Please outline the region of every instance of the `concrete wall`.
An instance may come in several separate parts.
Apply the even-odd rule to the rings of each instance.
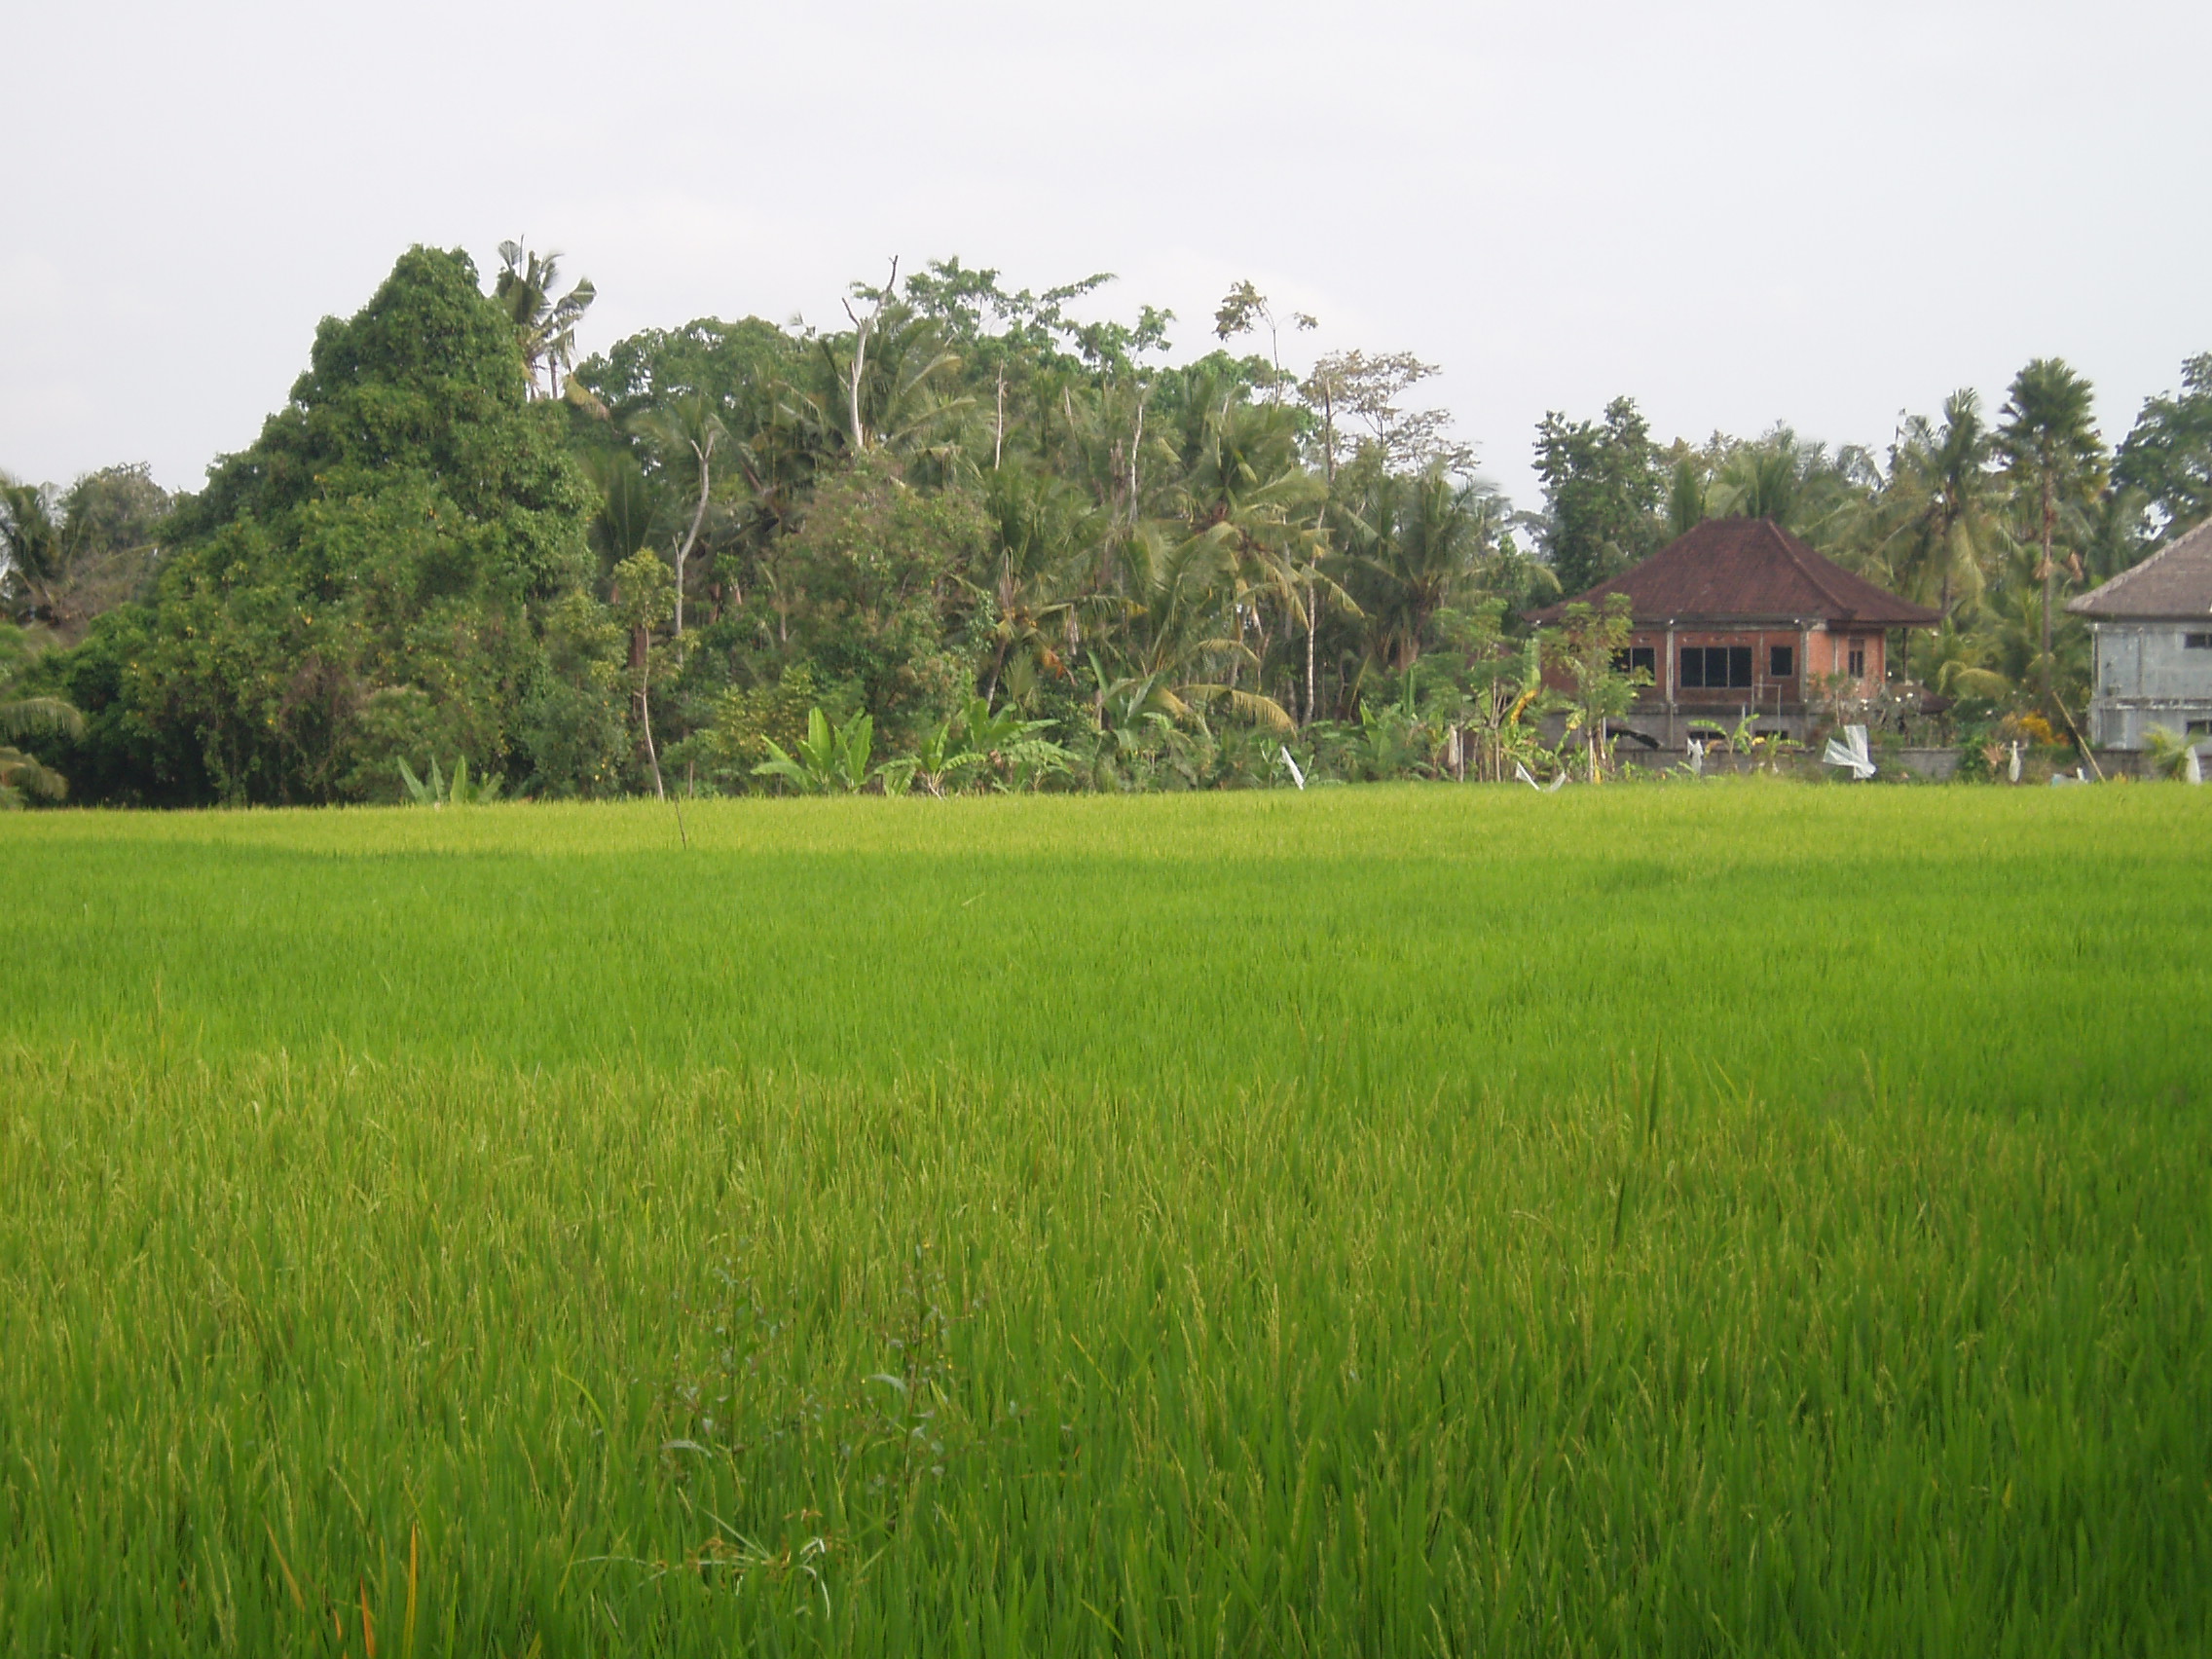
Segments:
[[[2212,616],[2199,623],[2169,622],[2094,622],[2095,673],[2090,709],[2091,740],[2102,749],[2141,750],[2147,728],[2157,724],[2198,737],[2200,748],[2212,742],[2212,646],[2189,646],[2188,638],[2212,639]]]

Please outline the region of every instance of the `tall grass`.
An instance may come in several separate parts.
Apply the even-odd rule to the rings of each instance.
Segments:
[[[2193,1652],[2212,1635],[2212,1203],[2201,1026],[2207,813],[2180,790],[2018,796],[1728,788],[1552,797],[1419,789],[1205,800],[728,803],[695,813],[688,856],[647,809],[32,819],[0,831],[0,873],[25,902],[0,992],[0,1649],[12,1652],[366,1651],[382,1652]]]

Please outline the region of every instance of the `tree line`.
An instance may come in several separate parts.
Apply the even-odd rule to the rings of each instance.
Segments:
[[[1604,720],[1623,705],[1614,617],[1580,613],[1537,636],[1525,613],[1622,570],[1709,515],[1771,516],[1836,560],[1942,611],[1942,628],[1909,643],[1903,672],[1969,720],[2055,716],[2083,693],[2086,642],[2061,604],[2203,515],[2212,493],[2212,354],[2186,363],[2179,392],[2151,400],[2117,449],[2099,435],[2088,383],[2056,359],[2028,363],[1994,412],[1968,390],[1902,424],[1886,450],[1807,442],[1788,429],[1662,445],[1626,396],[1588,421],[1548,414],[1534,436],[1541,507],[1516,512],[1419,394],[1435,368],[1403,351],[1326,352],[1301,373],[1282,359],[1312,322],[1242,282],[1217,308],[1204,355],[1172,361],[1167,312],[1099,322],[1104,275],[1033,293],[953,259],[852,286],[836,329],[706,318],[578,355],[591,283],[563,287],[558,258],[506,243],[488,290],[465,253],[412,248],[357,315],[324,320],[287,403],[195,494],[168,496],[138,466],[94,471],[66,488],[1,483],[0,792],[129,804],[394,800],[424,793],[428,775],[546,797],[839,789],[1204,788],[1320,776],[1506,775],[1514,764],[1559,764],[1534,717],[1564,702],[1576,751],[1601,767]]]

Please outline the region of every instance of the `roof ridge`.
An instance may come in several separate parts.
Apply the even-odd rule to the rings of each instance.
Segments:
[[[1791,564],[1830,604],[1855,611],[1857,608],[1855,602],[1836,592],[1819,571],[1809,566],[1797,551],[1800,544],[1770,517],[1759,521],[1776,540]],[[1813,552],[1807,545],[1804,551]],[[1822,557],[1814,552],[1815,559]]]
[[[2171,540],[2134,565],[2115,574],[2072,603],[2083,604],[2110,595],[2116,596],[2136,578],[2166,560],[2168,556],[2182,550],[2212,530],[2212,518],[2208,518]]]
[[[1870,628],[1932,626],[1939,619],[1935,609],[1915,605],[1829,560],[1772,520],[1732,516],[1703,521],[1641,562],[1573,597],[1529,613],[1536,620],[1549,623],[1570,603],[1599,601],[1618,593],[1631,599],[1641,625],[1648,618],[1765,617],[1803,620],[1813,614],[1832,625]]]

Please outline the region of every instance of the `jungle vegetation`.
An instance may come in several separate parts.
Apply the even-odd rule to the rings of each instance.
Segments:
[[[1617,572],[1707,515],[1771,516],[1830,557],[1943,612],[1943,628],[1908,641],[1903,676],[1969,727],[2006,717],[2062,736],[2086,688],[2087,638],[2062,605],[2212,509],[2212,353],[2191,359],[2116,446],[2099,429],[2089,382],[2055,357],[2028,362],[1994,408],[1969,388],[1901,423],[1887,448],[1808,440],[1789,428],[1661,443],[1629,396],[1587,418],[1548,413],[1533,437],[1542,502],[1521,511],[1481,479],[1444,413],[1420,401],[1434,367],[1402,350],[1343,350],[1286,369],[1283,347],[1313,322],[1240,283],[1206,322],[1202,354],[1173,353],[1166,311],[1100,322],[1106,275],[1032,292],[952,258],[853,286],[837,330],[707,317],[577,354],[592,283],[564,284],[558,256],[504,243],[489,289],[465,253],[411,248],[357,315],[325,319],[292,395],[246,450],[218,459],[201,492],[171,498],[138,465],[0,490],[0,688],[40,713],[11,719],[32,797],[148,804],[397,801],[433,761],[537,797],[849,789],[1188,789],[1279,781],[1282,752],[1322,776],[1498,775],[1538,755],[1539,671],[1604,657],[1602,617],[1575,638],[1532,639],[1523,612]],[[1621,688],[1593,684],[1584,724]]]

